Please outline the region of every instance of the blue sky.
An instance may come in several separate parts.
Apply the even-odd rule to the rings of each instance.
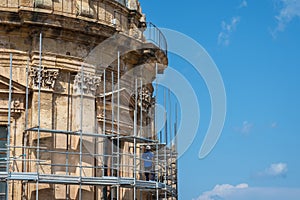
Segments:
[[[211,111],[210,98],[206,85],[201,77],[194,74],[191,64],[175,55],[170,54],[170,65],[182,73],[190,82],[198,97],[201,117],[200,125],[195,139],[190,147],[179,159],[179,193],[180,199],[211,200],[223,199],[230,200],[236,199],[241,200],[256,199],[271,200],[284,199],[293,200],[300,199],[300,103],[300,0],[234,0],[230,1],[220,0],[190,0],[182,1],[160,0],[141,0],[142,9],[147,16],[147,21],[151,21],[159,27],[167,28],[178,31],[192,38],[204,47],[216,64],[223,79],[227,97],[227,109],[225,125],[218,143],[208,156],[200,160],[198,154],[209,124]]]

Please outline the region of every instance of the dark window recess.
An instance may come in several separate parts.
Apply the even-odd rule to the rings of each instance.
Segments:
[[[7,146],[7,126],[0,126],[0,172],[2,172],[6,171],[6,164]],[[0,200],[2,200],[6,199],[6,182],[0,182]]]

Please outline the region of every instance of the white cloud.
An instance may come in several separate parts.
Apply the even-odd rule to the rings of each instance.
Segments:
[[[272,176],[282,176],[286,175],[286,174],[288,170],[287,164],[285,163],[277,163],[275,164],[271,164],[271,166],[270,167],[266,169],[266,174]]]
[[[234,130],[243,134],[249,134],[252,130],[254,126],[254,124],[247,121],[244,121],[242,125],[238,127],[234,127]]]
[[[262,172],[260,172],[258,173],[258,177],[268,177],[266,178],[271,177],[269,178],[276,177],[285,177],[287,175],[288,169],[288,165],[285,163],[276,163],[272,164]]]
[[[230,37],[232,33],[236,30],[236,28],[240,21],[240,17],[233,17],[230,22],[231,23],[227,23],[224,21],[222,21],[221,25],[222,31],[219,33],[218,38],[218,44],[228,46],[230,43]]]
[[[275,16],[277,23],[277,27],[272,32],[273,37],[276,37],[277,33],[280,32],[284,31],[288,23],[294,19],[295,18],[300,18],[300,0],[278,0],[281,5],[281,8],[278,15],[276,16]]]
[[[225,184],[223,185],[217,185],[213,190],[205,192],[197,198],[194,200],[254,200],[252,199],[259,200],[281,200],[285,199],[292,200],[299,200],[300,194],[300,188],[286,188],[254,187],[249,187],[248,184],[241,184],[236,186],[228,185],[230,184]]]
[[[216,185],[213,190],[205,192],[199,197],[195,200],[212,200],[221,199],[227,196],[229,196],[237,190],[239,190],[243,189],[248,188],[248,185],[246,184],[240,184],[236,186],[231,185],[227,184],[222,184],[224,185]]]
[[[248,6],[248,4],[246,0],[243,0],[239,6],[238,8],[243,8]]]
[[[248,122],[249,121],[245,121],[244,120],[243,125],[241,129],[241,133],[245,134],[249,133],[252,129],[253,128],[253,124]]]

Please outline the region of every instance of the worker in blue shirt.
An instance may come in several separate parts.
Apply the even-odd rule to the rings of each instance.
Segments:
[[[152,170],[153,166],[153,159],[154,155],[151,151],[151,147],[148,145],[147,144],[145,152],[143,153],[142,157],[144,164],[144,172],[146,179],[146,181],[149,181],[149,176]]]

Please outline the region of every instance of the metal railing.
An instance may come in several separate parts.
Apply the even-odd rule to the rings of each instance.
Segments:
[[[146,23],[147,27],[144,33],[145,37],[145,38],[147,41],[152,43],[158,47],[167,55],[167,41],[164,35],[160,29],[157,26],[150,22],[148,22]]]

